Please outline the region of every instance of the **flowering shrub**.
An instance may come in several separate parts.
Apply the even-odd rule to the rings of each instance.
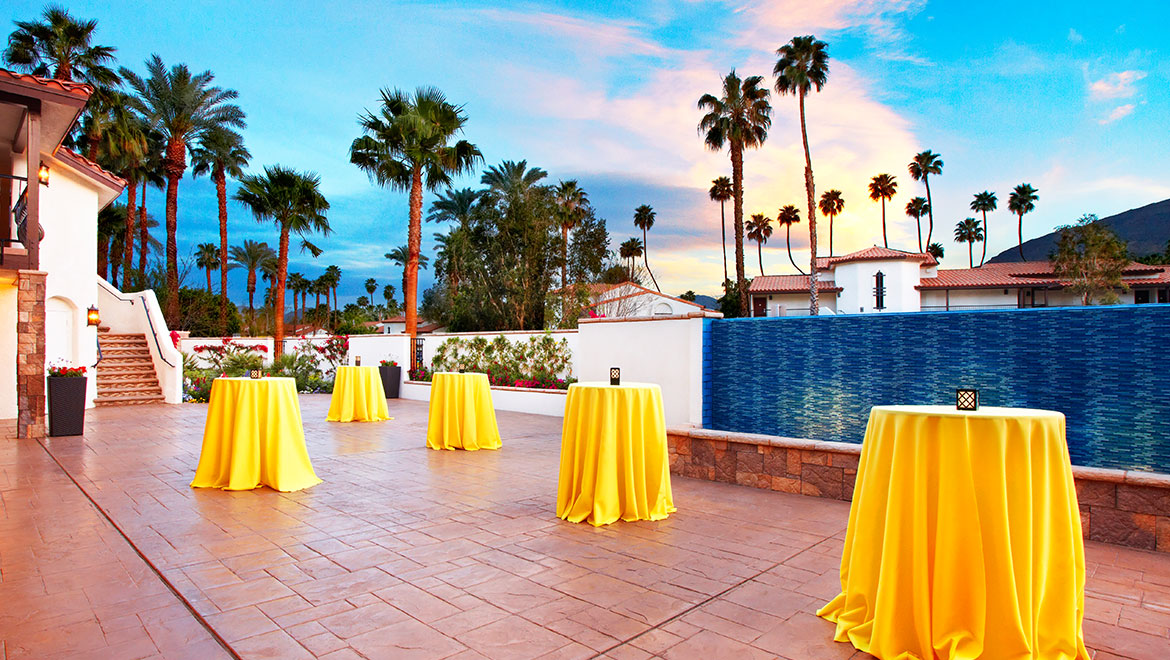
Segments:
[[[386,360],[384,359],[379,362],[380,366],[390,366],[388,367],[398,366],[397,361],[393,360]]]
[[[547,389],[566,389],[572,381],[572,356],[566,339],[556,340],[549,332],[539,336],[533,336],[524,341],[510,341],[501,334],[490,341],[483,337],[466,338],[458,337],[449,338],[436,350],[432,366],[435,371],[465,371],[485,373],[492,385]],[[414,377],[415,371],[427,372],[423,369],[411,371],[411,380],[421,380]]]
[[[413,368],[408,371],[409,380],[424,382],[430,382],[433,377],[433,373],[425,367],[419,366],[420,367]]]
[[[214,380],[214,376],[207,375],[184,378],[184,389],[183,400],[186,402],[205,403],[209,401],[212,384]]]
[[[49,365],[48,372],[49,377],[86,377],[86,367],[82,366],[75,367],[58,364]]]
[[[322,344],[316,345],[310,344],[316,351],[330,366],[332,371],[336,371],[337,366],[344,361],[348,353],[349,347],[349,340],[347,335],[333,335]]]
[[[264,355],[268,353],[268,347],[262,344],[248,345],[234,341],[231,337],[224,337],[220,345],[200,345],[193,348],[194,352],[209,364],[210,371],[221,373],[225,371],[225,363],[239,367],[253,364],[258,360],[262,366]],[[249,358],[242,358],[238,356],[252,356]]]
[[[177,350],[180,348],[180,336],[179,331],[173,330],[169,332],[172,343]]]

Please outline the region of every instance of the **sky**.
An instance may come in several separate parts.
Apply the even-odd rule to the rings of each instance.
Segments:
[[[881,206],[869,200],[865,185],[877,173],[895,174],[899,188],[886,210],[890,247],[917,250],[917,227],[904,211],[907,200],[926,193],[905,168],[915,153],[929,148],[944,159],[943,174],[931,178],[936,240],[947,248],[943,267],[967,267],[967,245],[953,242],[954,224],[967,217],[974,192],[996,191],[1001,209],[989,215],[988,257],[1016,244],[1016,218],[1005,209],[1011,188],[1025,181],[1040,190],[1035,212],[1024,217],[1024,241],[1092,212],[1103,217],[1170,197],[1170,60],[1165,55],[1170,2],[928,2],[921,0],[849,0],[574,2],[197,2],[157,0],[145,11],[137,2],[65,2],[75,16],[98,19],[98,42],[116,47],[120,63],[142,73],[144,60],[155,52],[166,62],[214,72],[216,85],[237,90],[249,126],[243,131],[254,171],[276,164],[319,173],[334,234],[316,242],[326,249],[319,258],[293,253],[289,269],[314,277],[332,263],[342,267],[341,303],[363,296],[366,278],[400,287],[401,271],[381,255],[406,241],[407,194],[379,188],[347,160],[360,113],[375,107],[381,89],[436,85],[468,115],[464,137],[481,148],[486,165],[520,159],[549,171],[549,183],[576,178],[609,228],[612,248],[639,231],[633,226],[633,208],[649,203],[658,215],[647,246],[651,267],[665,293],[718,294],[722,274],[719,206],[706,195],[713,178],[731,173],[728,153],[707,151],[697,132],[697,98],[717,91],[726,72],[765,76],[770,87],[776,49],[796,35],[812,34],[828,44],[831,70],[826,88],[806,99],[808,134],[818,192],[837,187],[845,197],[845,211],[834,223],[834,254],[882,244]],[[810,258],[797,99],[773,94],[773,123],[764,146],[745,154],[745,212],[775,217],[778,207],[794,203],[803,213],[790,238],[794,259],[805,268]],[[215,193],[210,180],[188,176],[180,183],[179,254],[190,255],[198,242],[218,241]],[[278,240],[275,225],[259,223],[234,201],[229,207],[229,241]],[[782,229],[762,249],[766,274],[792,274]],[[40,14],[43,3],[8,0],[0,14],[5,25]],[[755,245],[744,245],[747,275],[760,273]],[[423,250],[430,253],[442,225],[425,224]],[[147,207],[161,221],[165,196],[152,190]],[[244,300],[243,273],[235,272],[230,285],[233,300]],[[820,255],[828,254],[828,222],[818,217]],[[479,173],[456,181],[456,187],[478,186]],[[198,286],[202,274],[191,272],[186,283]]]

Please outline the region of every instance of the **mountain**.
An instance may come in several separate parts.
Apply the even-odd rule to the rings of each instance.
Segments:
[[[706,295],[697,295],[694,302],[703,306],[708,309],[714,310],[718,310],[719,306],[716,298]]]
[[[1130,254],[1135,257],[1164,252],[1170,239],[1170,199],[1168,199],[1101,219],[1100,222],[1110,227],[1118,237],[1127,243]],[[1025,242],[1023,246],[1025,257],[1030,260],[1046,259],[1055,249],[1059,238],[1059,230]],[[988,263],[1020,262],[1017,245],[1012,247],[989,259]],[[1017,222],[1017,218],[1009,216],[1010,220],[1013,225]],[[1007,220],[1001,219],[1001,224]]]

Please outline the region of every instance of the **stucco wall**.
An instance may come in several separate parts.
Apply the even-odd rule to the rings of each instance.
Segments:
[[[16,377],[16,357],[17,343],[16,339],[17,289],[12,280],[0,280],[0,419],[12,419],[17,417]]]
[[[846,263],[835,266],[834,278],[836,285],[844,289],[838,296],[838,310],[848,314],[871,313],[880,311],[886,313],[920,311],[919,292],[914,288],[920,284],[921,263],[909,260],[876,260]],[[880,271],[884,274],[886,291],[883,310],[875,310],[875,274]]]

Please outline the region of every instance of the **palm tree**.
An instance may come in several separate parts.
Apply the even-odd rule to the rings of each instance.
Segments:
[[[882,209],[882,217],[883,241],[886,248],[888,248],[888,242],[886,224],[885,202],[892,198],[896,193],[897,187],[896,176],[884,173],[874,176],[868,186],[870,199],[876,201],[881,201]]]
[[[1025,260],[1024,254],[1022,248],[1022,221],[1023,215],[1034,210],[1035,202],[1039,199],[1038,194],[1038,190],[1026,182],[1015,187],[1009,197],[1008,209],[1012,212],[1017,214],[1018,218],[1018,244],[1019,254],[1021,261]]]
[[[139,117],[131,111],[123,94],[113,92],[110,98],[109,121],[98,142],[91,143],[97,147],[99,164],[126,179],[127,203],[126,220],[122,240],[123,288],[129,284],[133,254],[138,206],[137,199],[137,183],[140,170],[148,148],[145,125]]]
[[[211,271],[220,267],[220,250],[214,243],[202,243],[197,246],[195,254],[196,261],[195,264],[197,268],[205,271],[207,282],[207,292],[212,294]]]
[[[245,240],[243,246],[230,246],[231,259],[239,266],[247,270],[246,290],[248,294],[249,322],[250,327],[254,320],[254,294],[256,290],[257,276],[257,271],[263,269],[265,265],[276,258],[276,252],[265,242]]]
[[[360,118],[363,135],[352,142],[350,160],[379,184],[398,190],[409,190],[410,212],[408,236],[408,258],[405,264],[404,295],[405,299],[406,331],[413,339],[417,328],[417,281],[421,258],[421,225],[424,188],[434,191],[450,187],[451,176],[471,171],[483,157],[477,147],[466,140],[456,140],[467,120],[461,106],[452,105],[437,88],[421,86],[413,95],[397,90],[382,89],[381,106],[377,114],[368,112]]]
[[[772,220],[761,213],[757,213],[752,215],[746,226],[748,240],[757,241],[759,266],[761,276],[765,275],[762,263],[762,244],[766,243],[772,234],[773,230],[771,224]]]
[[[710,199],[720,203],[721,213],[721,242],[723,257],[724,281],[728,281],[728,274],[726,248],[726,231],[725,202],[733,197],[733,189],[731,180],[726,175],[713,180],[709,193]]]
[[[661,291],[651,270],[648,264],[648,238],[647,233],[649,229],[653,227],[656,217],[656,215],[651,206],[643,204],[635,209],[634,220],[635,226],[643,230],[643,255],[645,268],[651,277],[656,289],[660,292]]]
[[[764,79],[760,76],[752,76],[741,80],[734,69],[722,81],[720,96],[705,94],[697,101],[698,108],[706,112],[698,124],[698,130],[703,136],[706,147],[717,152],[728,145],[732,167],[733,215],[735,233],[737,286],[742,316],[748,316],[748,300],[744,268],[743,239],[744,228],[743,211],[743,149],[758,148],[766,141],[768,129],[771,125],[771,108],[768,89],[760,86]]]
[[[364,282],[364,287],[371,299],[374,293],[377,289],[377,281],[373,278],[369,278]]]
[[[801,131],[805,160],[805,182],[809,223],[810,247],[810,272],[815,274],[817,253],[816,204],[815,189],[805,117],[805,97],[812,90],[819,92],[826,83],[829,70],[827,44],[809,35],[794,38],[776,51],[778,58],[773,71],[776,78],[775,89],[780,95],[793,94],[798,95]],[[817,315],[819,308],[816,277],[810,277],[810,315]]]
[[[471,215],[475,205],[482,196],[484,191],[467,188],[456,190],[448,188],[445,192],[440,192],[436,200],[431,203],[430,210],[426,219],[431,222],[456,222],[462,227],[469,226],[471,219]]]
[[[192,171],[195,176],[210,174],[216,188],[218,204],[220,243],[221,248],[220,255],[221,304],[219,319],[222,334],[227,334],[227,274],[228,266],[227,207],[226,176],[239,179],[243,176],[243,168],[247,166],[252,154],[244,147],[242,136],[226,128],[218,126],[206,132],[200,137],[198,143],[191,149],[192,161]]]
[[[394,294],[395,290],[393,285],[388,284],[383,287],[382,291],[383,297],[386,303],[387,310],[389,310],[394,302]]]
[[[918,236],[918,252],[922,253],[922,241],[920,220],[922,216],[927,214],[929,209],[929,204],[926,198],[920,197],[915,197],[908,202],[905,209],[907,216],[915,218]]]
[[[926,243],[930,246],[933,229],[933,205],[929,185],[929,175],[940,175],[943,167],[943,162],[940,155],[927,150],[917,154],[908,166],[909,172],[915,181],[922,180],[926,189],[928,206],[927,213],[929,221],[927,238]]]
[[[146,152],[144,158],[136,172],[141,184],[142,191],[137,219],[139,234],[139,266],[138,270],[139,286],[146,287],[146,267],[148,250],[158,244],[158,240],[150,236],[149,230],[158,226],[157,222],[149,221],[150,217],[147,211],[147,186],[160,191],[166,182],[162,172],[165,143],[161,133],[147,125],[146,132]],[[156,249],[162,250],[161,243]]]
[[[179,310],[178,305],[177,223],[178,185],[186,169],[186,152],[189,144],[214,128],[245,127],[244,112],[237,106],[229,102],[238,97],[237,92],[213,86],[214,75],[208,70],[194,76],[184,63],[175,65],[168,70],[157,53],[146,62],[148,77],[144,78],[123,67],[121,75],[138,96],[132,98],[132,105],[152,126],[162,133],[166,146],[162,164],[167,180],[166,221],[167,285],[168,289],[166,317],[169,324],[177,323]]]
[[[569,234],[579,223],[587,211],[589,204],[588,196],[585,190],[580,187],[577,180],[560,181],[553,192],[555,201],[559,210],[560,225],[562,234],[561,285],[562,311],[561,319],[564,324],[569,316],[570,295],[567,286],[567,273]]]
[[[954,235],[956,242],[968,242],[969,246],[969,267],[973,269],[973,242],[984,241],[984,233],[982,228],[978,221],[969,217],[956,224]]]
[[[323,327],[326,323],[322,316],[327,317],[331,316],[328,312],[329,306],[329,296],[331,288],[328,275],[323,274],[312,281],[312,291],[315,296],[314,317],[319,324]],[[320,308],[321,307],[320,298],[324,294],[326,298],[326,312],[322,314]]]
[[[327,235],[332,231],[325,214],[330,205],[319,190],[320,178],[314,173],[303,173],[277,165],[265,168],[263,175],[249,175],[242,177],[234,199],[248,207],[258,221],[273,221],[280,231],[275,274],[274,320],[274,357],[280,357],[283,348],[285,296],[287,280],[289,240],[291,232],[303,236],[318,232]]]
[[[292,298],[294,307],[293,322],[294,332],[299,323],[298,307],[303,313],[303,297],[307,295],[310,284],[309,280],[301,273],[297,272],[293,272],[288,274],[286,282],[287,288],[293,292]],[[298,298],[302,298],[302,303],[298,306]]]
[[[110,244],[112,239],[124,231],[126,219],[126,208],[120,204],[111,204],[100,211],[98,215],[97,230],[98,245],[97,250],[97,273],[104,279],[108,278],[108,267],[110,260]]]
[[[333,300],[333,304],[332,308],[335,313],[339,310],[339,305],[337,297],[337,288],[339,285],[342,274],[341,268],[335,265],[331,265],[326,268],[324,275],[332,292]],[[329,298],[327,294],[326,299],[327,307],[329,303]]]
[[[787,205],[779,209],[776,220],[777,224],[785,226],[786,230],[786,240],[788,255],[792,264],[800,274],[805,275],[804,271],[796,264],[792,256],[790,240],[791,230],[791,226],[800,222],[800,212],[798,208],[793,205]]]
[[[406,290],[408,275],[407,265],[410,257],[410,250],[408,246],[404,245],[396,248],[383,256],[403,268],[403,290]],[[423,269],[427,268],[429,261],[429,256],[419,254],[418,257],[418,268]]]
[[[634,264],[636,259],[644,255],[644,247],[641,239],[634,237],[625,241],[620,245],[619,252],[622,258],[627,259],[627,266],[629,281],[634,282]]]
[[[4,51],[3,58],[6,65],[25,70],[34,75],[60,80],[85,82],[95,86],[116,86],[119,82],[117,74],[106,65],[115,63],[115,48],[91,44],[97,25],[97,20],[77,20],[65,9],[51,4],[42,13],[43,21],[15,21],[17,29],[9,35],[8,48]]]
[[[937,242],[929,244],[925,252],[929,254],[937,261],[941,261],[944,256],[945,251],[943,246]]]
[[[828,216],[830,220],[830,233],[829,237],[830,249],[830,257],[834,255],[833,240],[833,223],[835,216],[840,214],[843,210],[845,205],[841,191],[834,189],[822,194],[819,205],[822,214]]]
[[[970,209],[975,212],[982,213],[983,221],[982,231],[984,235],[980,267],[985,263],[988,233],[987,226],[987,213],[992,212],[996,210],[998,201],[995,193],[990,191],[985,191],[980,193],[975,194],[973,200],[970,205]]]
[[[539,167],[528,168],[526,159],[518,162],[510,161],[504,161],[498,166],[488,166],[481,177],[481,183],[488,186],[489,192],[508,204],[519,204],[527,201],[531,193],[537,186],[538,182],[547,177],[547,172]]]

